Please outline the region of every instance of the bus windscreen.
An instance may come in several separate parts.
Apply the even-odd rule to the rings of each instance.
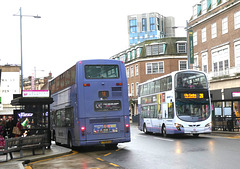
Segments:
[[[181,72],[176,74],[176,78],[174,78],[178,81],[175,84],[177,85],[174,87],[179,88],[194,88],[207,89],[208,85],[207,87],[207,80],[206,76],[203,73],[199,72]]]
[[[119,78],[119,69],[118,65],[85,65],[85,78],[88,79],[112,79]]]

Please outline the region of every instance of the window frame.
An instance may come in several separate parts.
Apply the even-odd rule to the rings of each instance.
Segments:
[[[229,33],[228,32],[228,17],[224,17],[222,20],[222,35],[225,34]]]

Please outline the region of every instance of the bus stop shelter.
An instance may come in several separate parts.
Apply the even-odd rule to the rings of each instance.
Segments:
[[[14,95],[13,100],[12,100],[10,105],[15,106],[14,113],[14,120],[16,125],[18,119],[21,123],[28,119],[28,123],[26,127],[23,127],[23,132],[26,132],[28,136],[29,135],[36,135],[45,134],[46,136],[46,142],[50,146],[48,146],[50,149],[51,141],[50,120],[50,104],[53,103],[53,98],[50,97],[50,94],[48,90],[36,90],[32,91],[23,91],[23,95]]]

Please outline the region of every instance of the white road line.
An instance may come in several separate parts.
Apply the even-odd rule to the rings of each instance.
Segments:
[[[144,135],[139,135],[137,136],[144,137],[148,137]]]
[[[163,138],[157,137],[152,137],[155,139],[166,141],[170,141],[171,142],[175,140]]]

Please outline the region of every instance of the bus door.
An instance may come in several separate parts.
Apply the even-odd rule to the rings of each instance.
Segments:
[[[147,131],[151,131],[152,126],[151,115],[150,106],[146,105],[145,105],[141,107],[142,111],[141,109],[141,121],[142,119],[141,124],[141,125],[144,129],[144,124],[147,129]]]
[[[159,132],[159,127],[160,119],[158,117],[158,105],[151,105],[150,107],[150,111],[151,125],[151,132]]]

